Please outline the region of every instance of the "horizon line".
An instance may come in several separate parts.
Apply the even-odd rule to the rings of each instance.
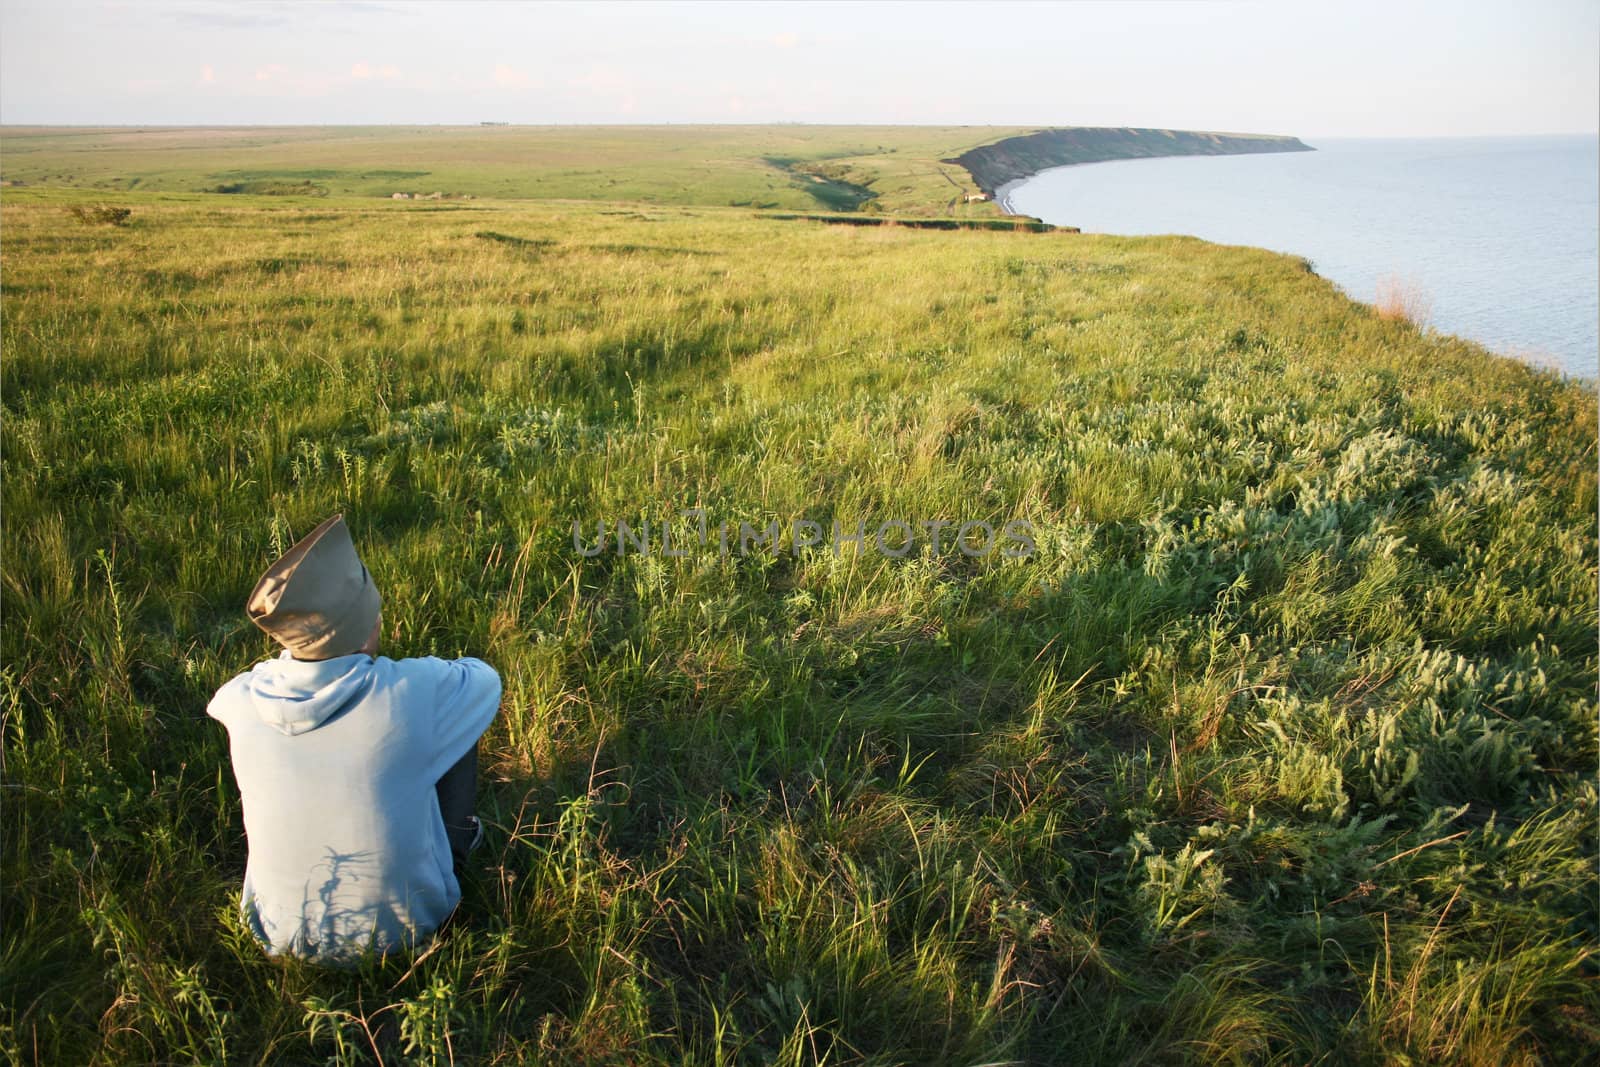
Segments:
[[[1268,136],[1312,136],[1327,139],[1351,138],[1370,139],[1459,139],[1521,137],[1600,137],[1600,128],[1585,130],[1501,131],[1470,133],[1395,133],[1373,134],[1345,133],[1271,134],[1254,131],[1168,126],[1150,126],[1109,123],[955,122],[853,122],[781,120],[737,122],[688,120],[668,120],[649,122],[603,121],[570,121],[521,122],[506,120],[467,120],[439,122],[377,121],[322,122],[302,121],[266,122],[63,122],[0,120],[0,128],[99,129],[283,129],[306,128],[336,129],[353,128],[506,128],[737,127],[777,126],[867,128],[1005,128],[1032,127],[1046,129],[1142,129]]]

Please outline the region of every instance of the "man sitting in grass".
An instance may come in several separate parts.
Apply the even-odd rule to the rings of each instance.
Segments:
[[[497,711],[502,687],[495,671],[477,658],[393,660],[378,656],[380,597],[340,515],[318,526],[267,570],[247,601],[247,614],[285,650],[224,684],[206,709],[228,729],[234,774],[242,797],[249,851],[241,903],[245,921],[270,953],[337,961],[413,948],[442,924],[461,899],[455,867],[482,836],[474,814],[477,741]]]

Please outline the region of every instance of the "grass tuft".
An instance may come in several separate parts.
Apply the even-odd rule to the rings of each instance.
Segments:
[[[80,222],[86,225],[102,225],[121,226],[126,225],[132,214],[131,209],[107,204],[75,204],[68,208],[69,213]]]
[[[1415,280],[1394,275],[1386,275],[1378,280],[1374,307],[1379,317],[1386,321],[1404,321],[1420,329],[1428,325],[1432,309],[1432,298],[1422,286]]]

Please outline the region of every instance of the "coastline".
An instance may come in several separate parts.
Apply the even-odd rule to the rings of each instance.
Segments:
[[[1018,198],[1023,181],[1010,181],[996,190],[995,205],[1005,215],[1078,225],[1087,232],[1125,235],[1190,234],[1213,243],[1256,247],[1311,260],[1319,273],[1364,305],[1392,304],[1395,292],[1414,294],[1419,322],[1428,332],[1461,337],[1502,356],[1592,383],[1600,379],[1595,360],[1595,239],[1592,184],[1585,205],[1564,209],[1561,190],[1579,190],[1596,156],[1593,140],[1576,136],[1487,142],[1473,138],[1359,139],[1330,143],[1318,158],[1231,164],[1220,167],[1180,164],[1045,179]],[[1518,174],[1537,209],[1514,205],[1496,191]],[[1340,221],[1360,213],[1372,223],[1360,236],[1346,233]],[[1478,249],[1491,245],[1499,251],[1491,258]],[[1533,179],[1530,160],[1539,162],[1540,177]],[[1432,202],[1457,206],[1429,210]]]
[[[1045,129],[984,144],[942,161],[964,167],[979,190],[989,196],[1002,214],[1016,214],[1008,196],[1017,183],[1050,169],[1079,164],[1129,159],[1316,151],[1293,136],[1219,133],[1123,127],[1065,127]]]
[[[1010,200],[1011,193],[1038,174],[1011,179],[994,190],[993,201],[1000,213],[1005,216],[1014,216],[1018,214]],[[1046,168],[1052,170],[1058,168]]]

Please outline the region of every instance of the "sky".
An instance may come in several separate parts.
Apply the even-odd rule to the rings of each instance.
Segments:
[[[1593,133],[1600,128],[1600,0],[1459,0],[1452,2],[1289,0],[988,3],[575,3],[231,0],[225,3],[162,0],[0,0],[0,123],[133,125],[591,123],[812,123],[1137,126],[1331,137],[1378,137]]]

